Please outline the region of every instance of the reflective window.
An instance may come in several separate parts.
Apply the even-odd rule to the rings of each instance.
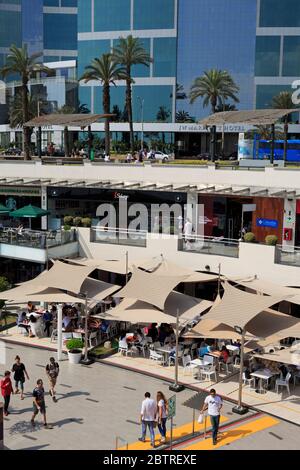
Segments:
[[[71,14],[44,14],[44,49],[56,49],[77,50],[77,15]]]
[[[133,117],[135,121],[140,122],[141,120],[141,101],[138,97],[144,100],[143,112],[144,110],[144,121],[152,122],[157,120],[157,115],[161,106],[165,110],[169,117],[167,117],[166,122],[172,122],[172,86],[158,86],[133,86]]]
[[[62,0],[61,2],[61,6],[64,7],[77,7],[77,0]]]
[[[59,0],[44,0],[44,6],[59,6]]]
[[[163,2],[160,0],[134,0],[134,29],[171,29],[175,27],[174,22],[175,8],[175,4],[174,0],[163,0]]]
[[[177,42],[176,38],[154,38],[153,52],[154,51],[153,75],[157,77],[169,77],[176,76],[176,64],[177,52],[176,48],[177,46]]]
[[[52,62],[56,62],[60,60],[60,57],[58,56],[44,56],[44,61],[45,63]]]
[[[228,71],[240,88],[238,109],[252,109],[254,102],[254,86],[256,22],[256,2],[252,0],[188,0],[188,2],[180,1],[179,6],[178,31],[178,47],[177,78],[178,84],[183,86],[184,92],[188,95],[192,84],[196,77],[201,76],[203,72],[212,68],[217,68]],[[188,99],[182,99],[177,101],[177,109],[187,111],[192,116],[199,118],[209,115],[209,108],[203,108],[203,102],[200,98],[191,106]]]
[[[130,10],[131,0],[94,0],[94,15],[95,31],[107,31],[130,30]]]
[[[280,36],[258,36],[256,39],[256,53],[255,76],[279,76],[280,51]]]
[[[29,4],[26,0],[22,0],[22,38],[23,42],[27,44],[29,54],[31,54],[43,51],[43,0],[31,0]]]
[[[260,27],[300,27],[300,4],[299,0],[261,0],[260,17]]]
[[[9,4],[20,5],[22,0],[0,0],[0,4]]]
[[[16,44],[19,48],[22,44],[22,38],[21,33],[22,29],[21,22],[21,12],[9,11],[5,11],[1,10],[0,15],[0,47],[9,47],[13,44]]]
[[[256,88],[256,107],[259,109],[271,108],[272,106],[272,101],[273,97],[278,95],[280,92],[285,91],[291,91],[290,87],[286,85],[257,85]]]
[[[114,106],[118,106],[121,112],[122,113],[123,113],[125,105],[125,93],[126,87],[122,86],[118,86],[114,87],[110,87],[111,104],[111,112]],[[97,86],[94,90],[94,112],[97,113],[103,113],[102,98],[102,93],[103,89],[101,86]]]
[[[91,87],[89,86],[81,86],[79,89],[79,100],[80,104],[85,104],[90,111],[91,109]]]
[[[98,40],[96,41],[78,41],[78,77],[80,77],[84,72],[86,66],[90,65],[91,61],[95,58],[99,57],[104,53],[110,52],[110,40]]]
[[[78,32],[87,32],[91,31],[92,28],[91,23],[91,0],[78,0]]]
[[[283,62],[283,72],[282,72],[284,76],[295,76],[299,77],[300,73],[300,36],[285,36],[284,39]]]

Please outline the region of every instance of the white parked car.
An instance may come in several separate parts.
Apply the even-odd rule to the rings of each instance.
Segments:
[[[163,152],[156,150],[157,151],[152,151],[148,152],[147,157],[147,159],[154,160],[160,160],[164,162],[169,161],[169,159],[170,159],[168,154],[166,154]]]

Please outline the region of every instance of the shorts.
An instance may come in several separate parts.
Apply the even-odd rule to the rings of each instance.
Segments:
[[[18,379],[20,380],[15,380],[15,388],[18,389],[20,388],[22,390],[20,391],[24,391],[24,384],[25,380],[22,380]],[[20,387],[18,386],[20,385]]]
[[[33,408],[34,414],[38,414],[40,410],[41,414],[45,414],[46,412],[46,408],[45,401],[44,401],[40,403],[40,407],[39,409],[34,401],[33,404]]]
[[[57,377],[48,377],[50,388],[54,388],[56,384],[57,380]]]

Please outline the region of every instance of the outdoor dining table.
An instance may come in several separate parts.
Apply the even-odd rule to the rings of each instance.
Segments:
[[[266,393],[267,391],[263,386],[263,382],[264,380],[267,381],[272,377],[279,374],[276,372],[272,372],[268,370],[264,369],[261,369],[251,373],[250,375],[253,377],[259,378],[259,386],[258,393]]]
[[[168,364],[168,357],[173,349],[174,348],[169,347],[165,346],[167,347],[155,348],[155,351],[160,352],[164,355],[164,364],[165,366],[167,362]]]
[[[198,374],[199,372],[201,377],[201,369],[205,368],[206,366],[210,366],[211,364],[211,363],[202,359],[193,359],[190,364],[193,365],[197,366]]]
[[[234,352],[239,351],[239,347],[237,346],[232,345],[228,344],[227,346],[226,344],[226,349],[229,351]]]

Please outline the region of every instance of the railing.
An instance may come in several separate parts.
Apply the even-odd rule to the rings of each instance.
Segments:
[[[20,246],[43,249],[59,246],[77,241],[77,232],[74,230],[67,231],[61,230],[55,231],[37,231],[24,229],[22,233],[18,233],[17,230],[9,228],[10,229],[0,229],[0,243],[12,245]]]
[[[91,227],[90,234],[90,242],[105,243],[111,244],[132,246],[143,247],[147,247],[147,231],[138,231],[134,230],[117,228],[95,226]]]
[[[221,237],[207,237],[191,235],[187,238],[183,237],[178,239],[178,250],[181,251],[205,254],[224,256],[236,258],[240,257],[239,256],[239,241],[234,239],[229,239]]]
[[[300,247],[290,247],[286,246],[276,245],[275,254],[275,263],[280,264],[282,264],[292,266],[300,267]]]

